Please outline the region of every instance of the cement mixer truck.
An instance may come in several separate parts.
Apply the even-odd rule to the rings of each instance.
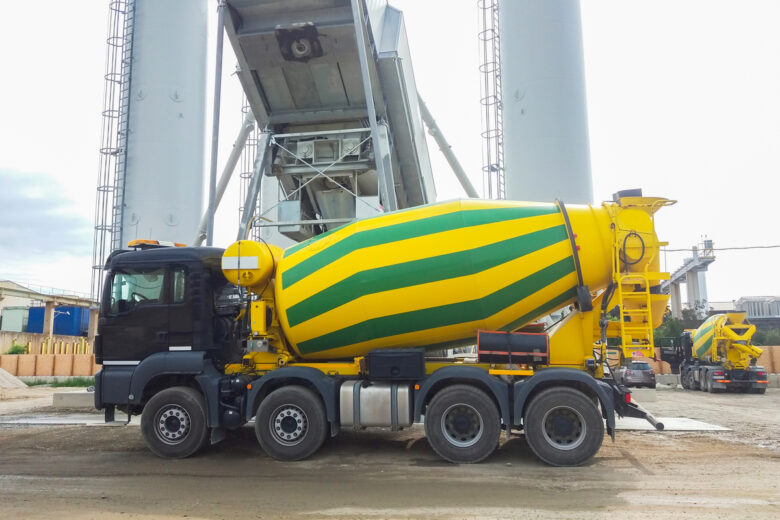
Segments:
[[[756,364],[763,350],[752,345],[751,340],[756,328],[747,322],[745,312],[730,312],[709,317],[697,329],[684,332],[680,352],[677,356],[680,360],[680,377],[682,388],[690,390],[700,390],[712,393],[730,390],[761,394],[765,393],[768,383],[767,371]]]
[[[110,422],[118,409],[129,416],[141,414],[141,431],[150,450],[161,457],[187,457],[253,420],[257,440],[268,455],[280,460],[300,460],[315,454],[326,438],[342,431],[378,427],[399,430],[422,422],[430,447],[447,462],[472,463],[486,459],[497,447],[501,436],[522,432],[534,453],[548,464],[566,466],[583,464],[598,452],[606,431],[615,440],[615,415],[645,418],[660,429],[662,425],[630,399],[629,392],[606,374],[606,341],[618,342],[625,356],[653,356],[653,329],[660,324],[668,297],[660,293],[659,242],[654,229],[654,213],[674,201],[642,196],[641,190],[629,190],[598,206],[487,200],[464,200],[422,206],[355,221],[284,250],[269,244],[241,239],[224,250],[210,247],[167,247],[147,241],[132,243],[133,250],[115,251],[107,260],[95,352],[102,369],[96,376],[95,401]],[[475,353],[443,357],[439,354],[463,345],[475,346]],[[538,321],[560,308],[568,313],[551,326]]]

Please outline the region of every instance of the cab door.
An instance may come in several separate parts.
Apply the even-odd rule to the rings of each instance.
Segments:
[[[136,265],[113,270],[108,293],[104,296],[102,317],[99,322],[103,360],[112,362],[141,360],[154,353],[168,350],[168,324],[167,279],[165,267]]]

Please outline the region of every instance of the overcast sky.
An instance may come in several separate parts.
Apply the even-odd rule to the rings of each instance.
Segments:
[[[777,0],[717,1],[713,0],[582,0],[582,10],[592,169],[596,200],[608,199],[618,189],[642,187],[645,193],[677,199],[680,203],[657,214],[657,233],[675,248],[688,248],[706,235],[721,246],[780,244],[776,223],[780,165],[780,4]],[[108,0],[81,1],[75,18],[73,3],[51,0],[32,3],[3,0],[0,31],[0,277],[81,291],[89,291],[93,218],[99,149]],[[476,186],[482,186],[481,171],[478,56],[476,0],[392,0],[405,14],[418,87]],[[751,295],[780,294],[780,250],[719,252],[707,278],[711,302]],[[232,74],[234,59],[226,45],[220,166],[224,161],[240,124],[241,92]],[[227,195],[217,216],[215,244],[228,245],[235,236],[238,200],[236,184]],[[440,200],[464,196],[433,143],[428,139]],[[686,254],[669,253],[667,269],[674,270]],[[210,15],[217,3],[210,1]]]

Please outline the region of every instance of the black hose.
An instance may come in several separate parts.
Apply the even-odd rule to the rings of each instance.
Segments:
[[[646,249],[644,241],[640,235],[634,231],[630,231],[624,238],[621,254],[623,255],[621,259],[627,267],[639,263],[643,259]],[[629,262],[626,252],[626,248],[627,240],[632,236],[636,236],[639,240],[641,244],[642,250],[640,255],[635,261]]]

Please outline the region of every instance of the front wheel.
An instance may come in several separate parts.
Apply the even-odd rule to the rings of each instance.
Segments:
[[[582,392],[568,387],[555,387],[544,390],[534,397],[527,409],[524,419],[524,426],[526,439],[533,452],[543,461],[554,466],[579,466],[594,456],[600,448],[604,435],[604,422],[597,405]]]
[[[305,459],[315,453],[324,442],[328,429],[328,424],[323,403],[317,394],[304,386],[287,386],[275,390],[264,399],[258,408],[255,420],[255,430],[258,441],[265,452],[277,460],[294,461]]]
[[[161,457],[168,458],[184,458],[192,455],[205,445],[208,439],[208,429],[206,421],[204,401],[200,393],[189,387],[173,387],[161,391],[152,397],[144,407],[141,423],[142,434],[147,445],[152,452]]]
[[[483,390],[467,385],[453,385],[437,392],[426,408],[425,423],[426,438],[435,452],[444,459],[453,463],[476,463],[488,457],[497,448],[501,430],[501,419],[495,403]]]

